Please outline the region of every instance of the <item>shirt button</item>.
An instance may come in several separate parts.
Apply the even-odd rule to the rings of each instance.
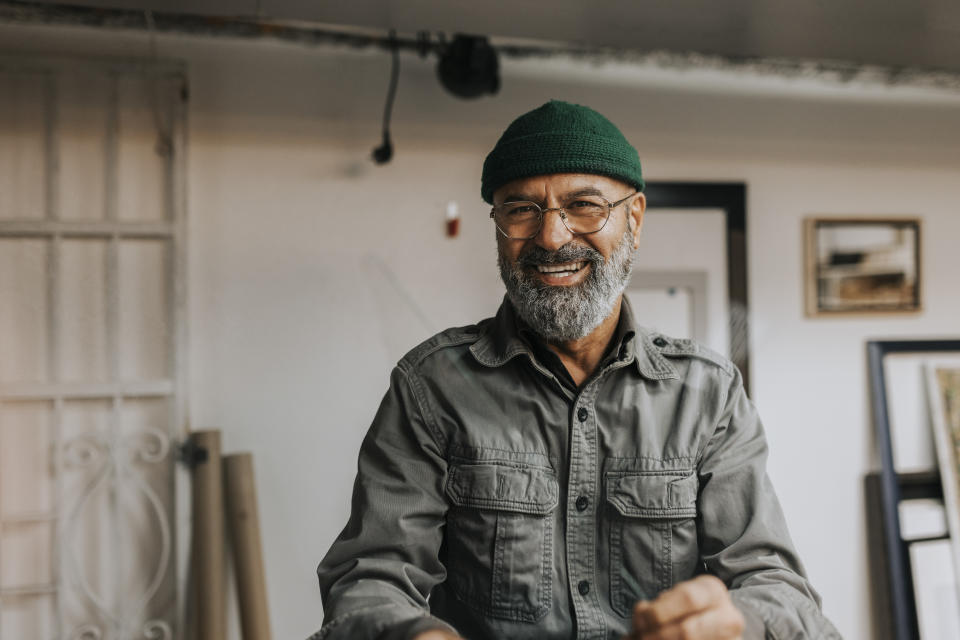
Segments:
[[[653,341],[654,345],[661,348],[667,346],[667,341],[662,337],[656,337]]]
[[[579,496],[576,500],[576,507],[578,511],[585,511],[589,504],[589,499],[585,496]]]
[[[588,412],[586,408],[580,406],[577,413],[577,417],[580,422],[585,422],[588,416]]]
[[[581,595],[586,596],[590,590],[590,586],[588,581],[584,580],[579,582],[578,586],[578,590]]]

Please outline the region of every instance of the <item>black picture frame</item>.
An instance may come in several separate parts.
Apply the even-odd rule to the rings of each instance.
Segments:
[[[960,339],[931,339],[927,340],[876,340],[867,342],[868,366],[871,405],[877,451],[881,466],[877,480],[867,480],[868,509],[871,501],[876,503],[882,537],[882,547],[889,600],[889,627],[894,640],[920,640],[909,556],[909,546],[902,538],[899,519],[899,504],[902,500],[917,497],[943,495],[938,472],[932,471],[938,488],[932,488],[929,475],[917,474],[898,474],[894,465],[893,446],[890,425],[889,406],[883,362],[886,355],[910,353],[915,354],[960,353]],[[877,486],[871,488],[871,481]]]
[[[889,512],[889,505],[885,506],[882,471],[873,471],[864,476],[864,484],[869,558],[873,559],[869,566],[871,591],[873,601],[874,629],[878,640],[902,640],[906,638],[919,638],[919,623],[914,594],[913,573],[910,564],[909,545],[915,542],[926,542],[936,538],[921,538],[909,541],[900,539],[898,544],[903,550],[903,555],[906,561],[905,578],[899,578],[902,589],[896,589],[892,568],[896,563],[889,558],[888,541],[896,542],[899,534],[887,530],[884,515]],[[942,484],[938,473],[934,471],[897,474],[897,484],[899,491],[898,506],[900,501],[943,498]],[[896,611],[905,612],[910,632],[905,637],[895,623]],[[900,508],[894,507],[898,516]]]
[[[644,190],[648,207],[678,209],[718,209],[724,211],[727,258],[727,279],[729,320],[730,358],[742,373],[745,391],[750,392],[749,339],[747,265],[746,184],[741,182],[714,182],[648,181]]]

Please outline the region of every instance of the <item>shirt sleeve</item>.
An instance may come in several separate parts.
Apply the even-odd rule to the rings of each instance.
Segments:
[[[739,371],[734,370],[715,431],[706,446],[700,462],[699,534],[702,557],[708,571],[722,579],[730,590],[731,597],[746,619],[745,640],[800,638],[839,639],[840,635],[822,613],[819,596],[808,580],[789,535],[783,513],[766,471],[767,445],[762,425],[755,408],[746,395]]]
[[[427,598],[432,588],[447,576],[439,557],[447,506],[442,490],[446,469],[439,432],[429,426],[415,388],[414,374],[400,365],[392,372],[391,383],[361,447],[349,521],[321,562],[317,570],[324,609],[324,625],[312,638],[316,640],[404,640],[430,628],[455,632],[448,624],[430,615]]]

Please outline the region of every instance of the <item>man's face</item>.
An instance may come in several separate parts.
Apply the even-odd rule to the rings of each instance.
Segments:
[[[498,232],[498,263],[508,296],[525,322],[544,339],[557,342],[579,339],[587,335],[609,316],[620,297],[629,278],[632,254],[638,243],[645,205],[644,194],[637,194],[613,210],[604,228],[592,234],[575,235],[568,230],[557,211],[547,212],[537,235],[529,239],[508,239]],[[531,201],[546,209],[570,204],[579,195],[601,195],[612,204],[636,190],[619,180],[588,174],[551,174],[515,180],[497,189],[494,194],[494,206],[511,201]]]

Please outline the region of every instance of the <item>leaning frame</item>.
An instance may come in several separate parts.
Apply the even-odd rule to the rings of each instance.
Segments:
[[[648,207],[687,209],[719,209],[724,212],[726,236],[730,358],[741,372],[746,390],[750,390],[748,299],[747,276],[746,188],[744,183],[720,183],[656,181],[647,183],[644,190]]]
[[[960,339],[943,340],[907,340],[869,341],[867,345],[871,403],[877,449],[881,464],[879,486],[884,554],[888,566],[890,597],[890,614],[893,637],[898,640],[919,639],[919,633],[907,544],[902,541],[898,510],[901,496],[902,477],[897,474],[894,464],[892,439],[885,373],[883,365],[885,356],[896,353],[932,354],[943,353],[960,353]]]
[[[960,369],[951,365],[936,365],[928,364],[925,368],[925,377],[927,393],[945,505],[955,571],[960,572],[960,465],[958,459],[960,448],[958,416],[958,398],[954,397],[949,399],[945,396],[954,394],[960,387]],[[949,393],[942,377],[951,379]]]

